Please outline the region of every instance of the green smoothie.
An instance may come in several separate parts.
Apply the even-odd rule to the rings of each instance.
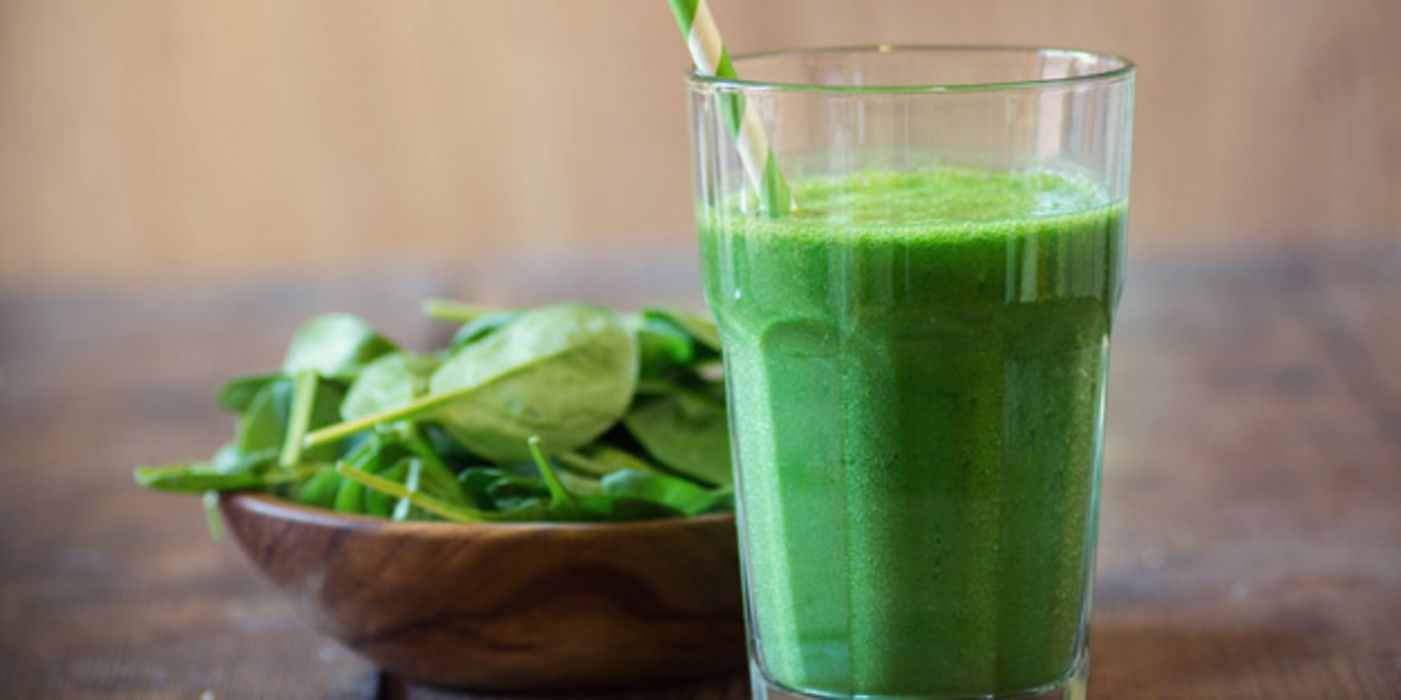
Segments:
[[[779,684],[813,694],[872,697],[1008,694],[1060,682],[1080,664],[1093,563],[1108,334],[1121,285],[1124,207],[1087,179],[1055,171],[1009,172],[933,166],[918,170],[799,180],[792,183],[801,212],[778,220],[740,213],[735,202],[699,212],[707,298],[721,326],[738,462],[750,625],[763,670]]]

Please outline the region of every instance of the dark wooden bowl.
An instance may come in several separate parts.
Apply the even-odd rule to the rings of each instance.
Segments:
[[[475,526],[443,523],[400,523],[303,507],[263,494],[224,495],[220,505],[229,529],[253,563],[309,613],[319,628],[391,673],[425,684],[503,691],[617,688],[693,680],[739,669],[744,663],[743,621],[735,527],[731,514],[616,524],[508,524]]]

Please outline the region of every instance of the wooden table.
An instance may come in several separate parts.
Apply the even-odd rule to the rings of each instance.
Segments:
[[[1226,260],[1187,260],[1134,266],[1116,333],[1094,629],[1091,695],[1098,698],[1401,698],[1401,248],[1328,254],[1276,253]],[[11,294],[0,299],[0,443],[8,452],[0,476],[0,697],[431,698],[463,697],[380,680],[372,668],[314,631],[243,559],[231,542],[210,543],[195,501],[141,491],[129,479],[134,464],[205,454],[224,439],[231,424],[211,403],[221,376],[277,364],[283,340],[301,318],[331,306],[359,311],[407,341],[423,340],[428,328],[416,315],[417,300],[438,290],[420,271],[378,271],[372,281],[333,277],[253,285],[157,285],[136,291],[82,290]],[[481,270],[467,290],[480,297],[601,296],[611,301],[687,294],[696,281],[688,260],[641,266],[595,261],[607,274],[563,277],[537,265]],[[698,687],[644,692],[634,697],[698,700],[747,697],[743,678]]]

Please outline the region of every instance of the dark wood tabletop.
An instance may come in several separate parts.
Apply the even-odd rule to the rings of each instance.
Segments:
[[[1401,698],[1401,253],[1401,248],[1325,253],[1298,251],[1133,264],[1114,342],[1090,686],[1094,698]],[[339,698],[463,698],[467,696],[403,685],[324,637],[256,573],[231,542],[211,542],[197,500],[145,492],[130,482],[133,465],[208,454],[232,429],[211,399],[223,376],[277,365],[283,341],[303,318],[331,307],[356,311],[410,344],[426,342],[433,329],[417,315],[418,301],[429,294],[458,292],[492,300],[585,296],[616,303],[688,298],[695,284],[692,260],[572,262],[572,274],[536,264],[430,274],[405,269],[236,283],[153,282],[134,288],[60,289],[6,293],[0,300],[0,442],[8,454],[0,473],[0,697]],[[695,687],[640,691],[628,697],[710,700],[747,698],[746,682],[738,676]]]

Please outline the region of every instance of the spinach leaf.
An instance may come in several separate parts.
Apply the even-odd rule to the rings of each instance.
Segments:
[[[362,485],[366,485],[367,492],[364,498],[365,513],[372,515],[387,518],[391,516],[399,498],[382,490],[372,488],[362,480]],[[408,469],[408,460],[406,459],[390,464],[373,474],[384,481],[398,485],[406,476]],[[357,473],[371,475],[370,471],[353,470]],[[344,476],[347,473],[338,466]],[[352,477],[347,476],[351,480],[356,480]]]
[[[695,346],[692,338],[684,329],[664,319],[637,314],[629,316],[627,320],[637,337],[639,356],[639,372],[640,382],[652,382],[664,377],[669,371],[689,364],[695,356]]]
[[[350,468],[372,474],[383,475],[400,464],[409,461],[417,461],[423,491],[451,503],[466,504],[467,500],[456,478],[415,430],[410,428],[400,431],[375,432],[343,460]]]
[[[602,494],[618,497],[629,497],[659,504],[685,515],[695,515],[706,511],[716,502],[717,495],[685,480],[657,473],[628,470],[623,470],[605,476],[602,481]]]
[[[210,467],[222,473],[229,474],[264,470],[273,465],[279,456],[276,448],[271,448],[247,452],[240,451],[235,443],[231,442],[222,446],[213,456],[208,463]]]
[[[291,381],[284,378],[268,384],[258,391],[239,422],[235,443],[239,453],[249,453],[267,449],[280,449],[284,437],[287,420],[287,409],[290,405]]]
[[[289,375],[304,370],[313,370],[324,377],[346,379],[353,377],[368,363],[378,357],[399,349],[392,342],[381,336],[364,320],[349,314],[326,314],[312,319],[302,326],[293,337],[282,370]]]
[[[301,504],[329,509],[333,508],[338,491],[341,485],[342,478],[335,470],[328,468],[319,470],[313,475],[296,490],[294,499]]]
[[[509,511],[526,505],[543,506],[550,496],[549,491],[541,479],[509,473],[493,467],[467,469],[460,477],[462,485],[471,497],[471,501],[482,509],[496,511]]]
[[[410,426],[404,430],[399,438],[401,446],[420,461],[424,488],[428,493],[453,503],[466,505],[466,498],[455,475],[434,450],[421,429],[416,426]]]
[[[439,424],[472,452],[498,462],[519,460],[529,456],[525,441],[536,435],[549,451],[570,450],[590,442],[621,417],[631,400],[637,375],[636,341],[613,310],[575,303],[533,309],[507,327],[454,355],[434,374],[431,384],[432,393],[459,399],[446,402],[432,414]]]
[[[204,493],[208,491],[240,491],[256,489],[266,483],[265,477],[251,472],[226,473],[210,468],[202,462],[177,462],[170,465],[150,466],[139,466],[136,470],[136,482],[149,489],[182,493]]]
[[[670,394],[674,391],[675,387],[674,383],[668,378],[662,377],[640,377],[635,392],[639,396],[658,396]]]
[[[338,512],[354,514],[360,514],[365,512],[365,497],[367,490],[362,483],[349,479],[343,478],[333,504],[333,509]]]
[[[592,478],[574,475],[564,470],[557,470],[540,448],[539,439],[532,437],[528,443],[533,459],[550,495],[546,514],[551,520],[568,521],[615,521],[679,515],[683,512],[674,506],[688,495],[686,488],[700,490],[695,486],[676,478],[658,474],[662,479],[682,484],[680,490],[663,492],[662,488],[629,488],[626,481],[620,481],[612,490]],[[586,490],[579,491],[568,485],[572,480],[582,482]],[[610,475],[633,474],[650,474],[623,469]],[[668,493],[672,502],[668,502],[662,497]]]
[[[452,356],[432,375],[429,394],[406,405],[336,425],[308,436],[308,445],[325,444],[375,425],[412,418],[431,419],[471,452],[498,463],[517,462],[530,457],[524,443],[531,436],[538,436],[550,451],[572,450],[593,440],[622,416],[631,400],[637,373],[636,341],[615,312],[601,307],[578,304],[565,304],[529,310],[513,324]]]
[[[200,493],[212,490],[236,491],[256,488],[264,484],[264,480],[261,475],[246,472],[228,473],[220,471],[203,462],[187,462],[153,466],[144,466],[134,469],[134,478],[139,485],[159,490],[175,492]]]
[[[275,372],[244,375],[231,379],[222,386],[217,396],[217,402],[220,407],[232,413],[239,414],[246,412],[259,391],[269,384],[285,377],[283,373]]]
[[[403,352],[396,352],[379,357],[364,368],[351,385],[340,408],[340,416],[346,420],[352,420],[406,404],[427,392],[430,378],[439,365],[439,361],[434,357]]]
[[[466,523],[538,520],[544,514],[542,510],[528,508],[502,513],[494,513],[459,505],[451,504],[423,493],[412,491],[396,481],[356,470],[344,463],[337,466],[337,472],[345,477],[361,482],[375,494],[408,500],[412,505],[446,520]],[[404,462],[395,468],[406,467],[408,463]]]
[[[487,314],[474,319],[461,326],[452,339],[449,348],[449,354],[455,353],[463,348],[496,332],[516,321],[522,314],[517,311],[500,311]]]
[[[581,496],[589,496],[601,493],[601,483],[598,478],[561,468],[557,472],[557,477],[569,492]]]
[[[491,468],[472,468],[465,470],[459,475],[459,479],[472,504],[478,509],[489,510],[497,509],[496,500],[492,490],[494,486],[502,475],[499,469]]]
[[[447,464],[455,471],[472,466],[479,466],[484,464],[485,460],[469,452],[440,427],[431,423],[419,423],[416,427],[431,449]]]
[[[730,442],[724,401],[700,391],[682,390],[671,395],[643,402],[633,407],[623,419],[623,424],[652,457],[675,472],[711,485],[729,485],[732,481],[730,462]]]
[[[365,493],[356,497],[354,488],[347,486],[352,482],[343,478],[332,465],[292,492],[291,497],[295,500],[312,505],[349,512],[364,512]],[[383,435],[373,434],[359,440],[343,454],[338,463],[378,469],[385,454]],[[350,511],[351,504],[358,504],[359,510]]]
[[[394,506],[394,500],[390,497],[384,496],[368,489],[361,482],[343,477],[332,508],[339,512],[377,515],[388,518]],[[369,472],[379,471],[385,472],[386,459],[390,452],[382,434],[374,434],[346,455],[342,463],[357,469]]]
[[[721,346],[718,330],[714,322],[707,317],[682,310],[662,307],[650,307],[642,310],[640,314],[645,325],[669,325],[682,331],[714,356],[720,352]]]
[[[579,474],[599,478],[616,471],[627,469],[642,471],[659,471],[656,467],[645,460],[623,449],[604,443],[596,443],[576,451],[560,453],[557,457],[563,467]]]
[[[734,512],[735,508],[735,495],[733,487],[724,487],[712,492],[714,498],[710,506],[702,512],[709,513]]]
[[[282,449],[290,424],[293,393],[293,380],[283,378],[269,384],[260,390],[239,422],[238,431],[235,442],[238,452],[246,454],[268,449]],[[307,428],[316,428],[332,424],[337,420],[341,403],[345,395],[344,385],[338,382],[322,380],[318,383],[307,424]],[[301,459],[327,461],[334,458],[336,449],[334,445],[327,444],[311,449],[303,449]]]
[[[254,470],[224,471],[207,462],[185,462],[156,466],[138,467],[134,472],[135,481],[140,485],[157,490],[188,493],[203,493],[209,491],[238,491],[268,488],[277,485],[295,482],[310,475],[310,470],[286,471]]]

